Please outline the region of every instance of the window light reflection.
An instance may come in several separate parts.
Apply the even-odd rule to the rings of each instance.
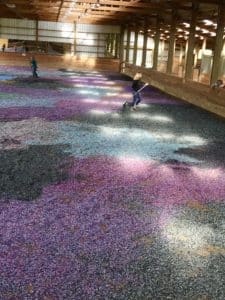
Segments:
[[[190,222],[176,218],[171,218],[164,228],[163,233],[164,239],[166,238],[170,250],[180,255],[184,258],[191,259],[191,256],[205,256],[204,253],[207,248],[209,239],[213,236],[213,229],[206,225],[201,225],[197,223]]]

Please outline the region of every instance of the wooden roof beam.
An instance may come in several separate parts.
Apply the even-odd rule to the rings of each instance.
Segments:
[[[153,8],[160,9],[168,9],[172,8],[171,4],[161,4],[145,2],[136,1],[136,2],[132,1],[114,0],[99,0],[100,5],[111,5],[121,7],[121,6],[130,7],[135,7],[146,8],[155,9]],[[56,7],[59,9],[59,13],[60,15],[60,10],[63,6],[66,8],[70,8],[70,6],[66,6],[75,2],[71,1],[67,1],[63,0],[61,1],[50,2],[42,1],[32,1],[33,6],[51,8]],[[91,4],[95,4],[97,0],[79,0],[75,3],[77,4],[82,3],[80,4],[86,3]],[[25,0],[16,0],[12,2],[17,5],[26,5],[29,3]],[[176,7],[178,9],[188,10],[192,7],[188,7],[182,4],[177,4]]]
[[[63,6],[64,2],[64,0],[61,0],[61,2],[58,10],[57,19],[57,23],[58,21],[60,16],[61,10]]]

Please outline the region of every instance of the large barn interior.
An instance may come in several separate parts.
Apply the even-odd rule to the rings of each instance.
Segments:
[[[0,0],[0,270],[0,300],[9,300],[219,300],[225,300],[225,67],[225,0],[219,0],[47,0]]]

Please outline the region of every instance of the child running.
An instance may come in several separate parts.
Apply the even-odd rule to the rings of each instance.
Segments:
[[[142,98],[141,100],[140,92],[144,87],[148,85],[148,83],[143,84],[141,81],[142,75],[140,72],[136,73],[133,79],[132,85],[133,95],[133,99],[132,103],[125,102],[122,107],[131,106],[132,110],[136,110],[137,105],[141,102]]]

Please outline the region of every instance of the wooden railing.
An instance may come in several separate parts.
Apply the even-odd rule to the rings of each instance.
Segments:
[[[183,78],[171,75],[149,69],[139,67],[135,67],[126,63],[124,73],[132,77],[133,77],[136,72],[141,72],[143,75],[143,80],[158,88],[163,91],[176,97],[184,100],[188,102],[225,118],[225,88],[214,89],[204,84],[189,80],[185,82]]]

